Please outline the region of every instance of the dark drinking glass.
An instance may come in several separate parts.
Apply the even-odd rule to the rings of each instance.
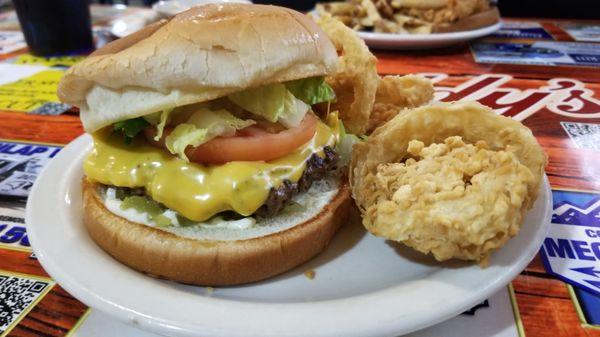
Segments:
[[[31,53],[36,55],[43,56],[82,54],[91,52],[94,48],[91,28],[90,13],[88,0],[13,0],[20,24]]]
[[[270,4],[285,7],[291,8],[300,11],[307,11],[312,10],[315,6],[317,2],[328,2],[330,1],[318,0],[262,0],[254,0],[253,3],[258,4]]]

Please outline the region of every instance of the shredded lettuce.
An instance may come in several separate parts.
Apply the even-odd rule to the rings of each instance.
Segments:
[[[185,153],[185,149],[189,146],[197,146],[207,141],[208,129],[199,129],[194,124],[183,123],[176,126],[174,130],[166,137],[165,144],[169,152],[178,156],[186,161],[189,161]]]
[[[126,144],[130,144],[137,134],[150,124],[143,118],[139,117],[140,118],[136,118],[117,122],[113,124],[113,130],[116,132],[120,132],[124,135]]]
[[[342,121],[338,120],[339,139],[337,145],[337,149],[339,157],[339,162],[338,162],[341,167],[346,166],[349,164],[351,158],[352,150],[354,145],[363,141],[363,140],[353,134],[347,133],[344,126]]]
[[[233,135],[236,130],[245,128],[256,123],[252,120],[245,120],[238,118],[225,109],[216,110],[212,111],[206,108],[202,108],[192,114],[187,121],[188,124],[192,124],[198,128],[207,129],[209,136],[213,137],[221,135]]]
[[[305,101],[295,96],[286,86],[288,84],[277,83],[246,90],[229,95],[228,98],[234,103],[242,108],[271,122],[279,122],[283,125],[289,128],[297,126],[302,120],[310,107]]]
[[[284,127],[290,128],[298,126],[310,108],[310,106],[295,97],[291,92],[287,91],[285,100],[283,113],[279,116],[278,120]]]
[[[333,100],[336,98],[335,93],[331,87],[324,81],[324,77],[313,77],[291,81],[286,83],[286,88],[297,98],[309,105],[311,105],[323,102],[328,102]]]
[[[162,112],[156,112],[151,114],[143,116],[142,118],[152,125],[157,125],[160,121]]]
[[[157,130],[156,136],[154,138],[155,141],[158,141],[162,137],[164,130],[169,118],[169,116],[173,109],[167,109],[162,111],[147,115],[143,117],[149,124],[156,126]]]
[[[160,115],[160,120],[158,124],[157,125],[157,133],[153,140],[157,141],[160,140],[162,137],[164,129],[168,120],[169,114],[171,113],[172,109],[167,109],[169,110],[163,110]]]
[[[233,103],[252,113],[262,117],[271,122],[277,122],[280,115],[284,112],[287,90],[285,84],[278,83],[245,90],[231,94],[228,97]]]
[[[276,83],[246,90],[228,95],[229,100],[242,108],[271,122],[279,122],[287,128],[298,126],[313,103],[330,102],[335,99],[335,94],[332,88],[324,81],[324,77],[312,77],[283,83]],[[194,126],[198,129],[208,129],[204,131],[198,131],[188,126],[182,126],[176,134],[179,139],[174,139],[173,133],[169,136],[171,140],[167,146],[171,152],[185,158],[182,149],[174,150],[184,145],[184,138],[191,145],[196,143],[200,144],[218,135],[230,133],[250,125],[245,121],[234,116],[226,110],[211,111],[205,106],[193,112],[188,121],[182,124],[189,124]],[[125,142],[130,143],[136,135],[149,125],[155,125],[158,130],[154,138],[157,142],[163,135],[164,129],[171,116],[173,109],[168,109],[142,117],[119,122],[113,125],[114,130],[121,132],[125,135]],[[178,110],[177,116],[182,116],[181,111]]]
[[[177,125],[173,131],[166,137],[165,144],[169,152],[178,156],[183,160],[190,161],[185,154],[185,149],[189,146],[195,147],[215,137],[223,135],[233,135],[236,130],[242,129],[255,123],[253,120],[243,120],[236,117],[226,110],[220,110],[212,111],[206,108],[203,108],[196,111],[188,118],[187,122]]]

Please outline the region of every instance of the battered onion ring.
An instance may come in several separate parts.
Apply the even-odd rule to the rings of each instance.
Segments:
[[[430,101],[433,97],[434,90],[431,81],[421,76],[415,75],[398,76],[390,75],[380,78],[377,73],[376,64],[377,60],[357,34],[337,19],[324,12],[316,21],[332,41],[340,55],[336,73],[326,78],[336,93],[337,101],[330,106],[334,110],[338,110],[341,118],[347,130],[351,133],[361,135],[369,133],[377,127],[385,123],[404,109],[420,106]]]
[[[404,109],[417,107],[425,104],[432,100],[434,95],[434,90],[432,82],[430,80],[418,75],[411,75],[399,76],[389,75],[383,77],[378,85],[375,101],[367,129],[367,133],[371,132],[376,128],[384,124]]]
[[[334,110],[338,110],[346,128],[349,132],[362,135],[366,132],[380,79],[377,73],[375,56],[369,50],[363,40],[358,37],[354,31],[346,26],[340,21],[325,13],[317,18],[317,23],[329,37],[340,54],[337,71],[334,75],[328,76],[326,80],[336,93],[337,101],[330,107]]]
[[[373,234],[401,242],[424,253],[431,253],[438,261],[453,258],[478,261],[485,265],[489,252],[500,247],[519,230],[525,211],[531,207],[536,199],[546,163],[546,156],[529,129],[513,119],[497,115],[489,108],[474,102],[456,102],[422,107],[411,110],[397,116],[373,132],[366,142],[354,145],[349,174],[353,197],[362,214],[364,226]],[[415,145],[421,149],[432,144],[445,143],[432,146],[429,151],[435,151],[435,147],[443,148],[456,140],[459,135],[465,143],[472,144],[482,151],[502,159],[493,172],[484,172],[484,179],[495,182],[497,194],[491,195],[480,186],[466,187],[471,183],[459,181],[458,191],[466,194],[479,190],[482,196],[471,195],[463,200],[475,201],[472,206],[484,210],[492,210],[500,218],[485,213],[475,218],[480,223],[477,228],[459,212],[466,205],[459,203],[457,209],[446,204],[441,207],[437,198],[426,200],[416,210],[411,203],[408,214],[406,205],[396,204],[403,196],[400,188],[410,190],[410,186],[404,187],[406,177],[394,177],[390,182],[388,174],[382,186],[382,176],[390,167],[402,169],[402,165],[389,163],[415,163]],[[514,178],[511,183],[515,182],[514,188],[506,187],[493,180],[496,173],[502,179],[504,160]],[[431,191],[437,192],[441,190],[425,176],[413,175],[410,179],[422,179],[423,185]],[[409,150],[409,143],[414,140],[421,141],[410,144],[413,148]],[[423,196],[416,193],[415,198]],[[389,186],[396,185],[395,190]],[[499,210],[496,205],[504,207]],[[519,192],[515,197],[514,190]]]

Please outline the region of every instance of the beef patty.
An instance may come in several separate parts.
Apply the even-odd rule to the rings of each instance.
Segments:
[[[276,214],[291,201],[294,195],[309,189],[313,182],[322,179],[328,171],[335,169],[339,157],[333,148],[326,146],[324,149],[324,156],[322,157],[314,153],[307,161],[305,170],[297,183],[294,183],[288,180],[284,180],[280,186],[271,188],[269,195],[263,206],[258,209],[255,214],[264,217],[272,216]]]

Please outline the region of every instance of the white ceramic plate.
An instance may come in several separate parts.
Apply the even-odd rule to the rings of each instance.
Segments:
[[[187,286],[156,279],[137,272],[119,263],[99,248],[88,235],[82,223],[82,207],[80,183],[82,176],[81,163],[92,144],[90,135],[84,135],[65,147],[38,178],[29,198],[26,215],[29,236],[35,253],[46,271],[64,288],[79,300],[122,321],[154,332],[176,336],[242,336],[389,336],[410,332],[448,319],[490,296],[512,280],[536,254],[550,224],[551,208],[551,193],[546,179],[543,184],[539,199],[527,216],[520,234],[509,241],[504,248],[493,254],[490,266],[482,269],[475,265],[457,262],[440,264],[418,253],[367,234],[358,223],[348,223],[335,238],[325,252],[310,262],[280,276],[263,282],[242,286],[218,288],[213,292],[201,287]],[[310,281],[303,273],[310,269],[316,270],[316,278]]]
[[[372,48],[386,49],[407,50],[427,49],[445,47],[485,36],[493,33],[501,28],[501,22],[496,23],[496,24],[474,30],[447,33],[421,34],[396,34],[388,33],[360,32],[357,33]]]
[[[156,12],[163,16],[168,17],[173,16],[180,12],[184,11],[194,6],[212,3],[252,3],[252,1],[246,0],[165,0],[167,1],[161,0],[154,4],[152,7]]]

